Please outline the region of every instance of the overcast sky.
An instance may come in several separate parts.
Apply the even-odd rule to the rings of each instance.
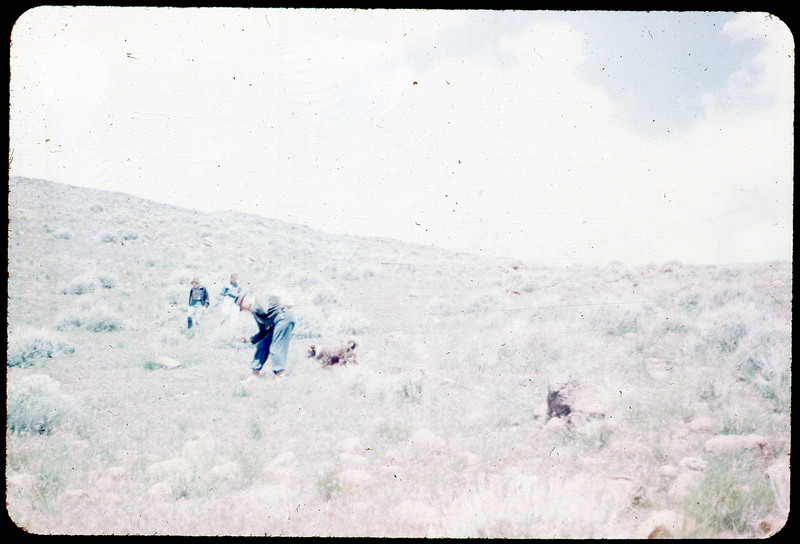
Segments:
[[[204,210],[236,209],[338,233],[382,236],[483,254],[505,254],[542,263],[729,263],[792,258],[794,40],[785,23],[765,13],[579,12],[112,8],[40,7],[22,14],[11,35],[10,126],[11,174],[134,194],[149,199]]]

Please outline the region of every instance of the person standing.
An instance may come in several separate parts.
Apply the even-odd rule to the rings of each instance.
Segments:
[[[207,290],[200,282],[199,278],[193,278],[189,295],[189,306],[187,316],[187,321],[188,329],[192,329],[193,326],[199,326],[201,322],[204,311],[209,305],[209,299]]]
[[[220,294],[222,309],[222,322],[223,324],[230,320],[233,324],[240,310],[239,309],[235,302],[237,298],[242,292],[242,288],[238,284],[238,273],[232,273],[229,280],[224,286]]]
[[[245,292],[237,297],[236,302],[241,311],[250,311],[258,326],[258,332],[250,338],[241,337],[241,341],[245,342],[249,341],[256,346],[254,357],[250,367],[252,371],[252,377],[258,377],[267,359],[270,358],[271,368],[275,376],[280,377],[284,375],[287,361],[288,348],[295,323],[295,319],[290,309],[293,305],[292,299],[285,295],[256,295]]]

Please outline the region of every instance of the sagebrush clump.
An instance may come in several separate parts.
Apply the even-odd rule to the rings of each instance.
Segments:
[[[7,402],[7,430],[11,432],[25,432],[37,434],[49,434],[63,424],[75,421],[78,413],[77,402],[71,397],[60,392],[60,386],[55,380],[46,375],[40,374],[33,374],[22,378],[18,382],[9,384]]]
[[[7,366],[24,368],[38,366],[46,362],[59,353],[73,353],[75,349],[72,345],[62,340],[54,340],[49,338],[43,337],[44,332],[39,335],[11,335],[8,342],[7,359]]]

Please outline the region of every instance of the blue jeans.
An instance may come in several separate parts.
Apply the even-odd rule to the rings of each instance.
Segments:
[[[256,350],[253,361],[251,364],[251,369],[256,370],[261,370],[269,357],[270,359],[273,372],[278,372],[285,369],[286,365],[289,344],[295,323],[294,317],[290,313],[283,309],[278,315],[275,320],[273,328],[265,337],[256,344]]]
[[[194,302],[190,304],[187,313],[187,320],[188,328],[192,329],[192,325],[199,326],[205,309],[205,306],[200,302]]]

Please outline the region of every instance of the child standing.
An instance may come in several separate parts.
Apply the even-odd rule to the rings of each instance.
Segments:
[[[189,306],[187,316],[188,330],[195,326],[199,326],[201,322],[204,311],[209,305],[209,299],[207,290],[200,282],[199,278],[193,278],[189,296]]]
[[[238,316],[240,310],[235,303],[236,298],[241,294],[242,289],[238,284],[238,273],[232,273],[229,280],[223,288],[220,294],[222,309],[222,322],[223,324],[230,320],[233,324]]]

